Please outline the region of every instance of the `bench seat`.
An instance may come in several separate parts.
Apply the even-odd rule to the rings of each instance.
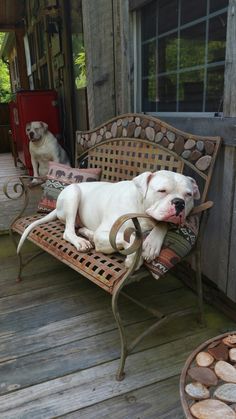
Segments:
[[[78,252],[73,245],[63,239],[64,224],[58,220],[45,223],[38,226],[29,234],[28,239],[35,244],[75,270],[95,283],[106,291],[112,294],[114,287],[123,277],[127,270],[124,265],[124,256],[120,254],[116,253],[109,255],[105,255],[94,250],[93,249],[87,253]],[[27,226],[36,220],[46,215],[44,214],[37,213],[30,216],[25,216],[15,221],[11,229],[21,235]]]

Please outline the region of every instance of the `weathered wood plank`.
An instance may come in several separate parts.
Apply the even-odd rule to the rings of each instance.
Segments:
[[[108,415],[114,419],[126,418],[155,419],[185,419],[180,401],[179,392],[179,376],[175,377],[172,377],[159,383],[154,384],[125,394],[88,407],[59,417],[62,419],[91,419],[96,411],[96,418],[106,418]]]
[[[118,358],[120,354],[120,346],[118,330],[112,330],[107,332],[89,337],[59,346],[58,346],[21,357],[15,349],[16,355],[12,360],[1,363],[0,368],[1,383],[0,392],[1,394],[9,392],[17,388],[22,388],[59,377],[71,373],[113,360]],[[136,347],[135,352],[139,352],[150,347],[159,346],[170,341],[174,342],[178,340],[184,339],[188,336],[199,333],[199,325],[196,319],[192,315],[184,318],[181,322],[177,319],[170,322],[166,327],[161,329],[150,335]],[[220,333],[225,324],[225,318],[214,310],[209,307],[206,314],[209,335],[213,336]],[[147,327],[153,323],[152,318],[139,323],[136,322],[127,326],[127,334],[131,340]],[[231,321],[228,326],[234,327]],[[76,325],[79,329],[80,324]]]
[[[25,330],[18,333],[3,335],[0,342],[0,360],[2,361],[11,359],[17,356],[22,356],[31,353],[62,345],[66,343],[117,328],[111,309],[111,304],[107,298],[108,303],[107,307],[100,307],[95,310],[92,306],[94,306],[94,300],[91,307],[81,314],[74,317],[47,324],[38,328]],[[180,307],[183,309],[192,306],[195,300],[195,296],[187,290],[184,294],[182,290],[177,290],[172,293],[173,302],[166,307],[167,304],[162,295],[156,296],[153,300],[156,307],[168,313],[172,312]],[[129,324],[150,318],[151,315],[132,304],[127,300],[122,305],[122,315],[124,324]],[[16,356],[15,350],[16,346],[18,349]],[[67,299],[64,301],[67,303]]]
[[[134,390],[143,387],[144,383],[147,386],[176,375],[180,372],[186,358],[191,351],[201,342],[209,337],[209,331],[204,330],[196,336],[191,336],[176,342],[174,352],[172,342],[158,347],[146,350],[129,356],[126,369],[127,375],[125,381],[117,382],[114,377],[114,372],[118,366],[117,361],[110,362],[53,380],[11,393],[0,397],[0,411],[4,419],[16,417],[27,419],[28,418],[50,418],[83,408]]]

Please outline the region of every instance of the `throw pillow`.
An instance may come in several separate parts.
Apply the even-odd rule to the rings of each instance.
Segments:
[[[155,279],[159,279],[163,275],[170,269],[180,261],[184,257],[190,252],[196,241],[199,229],[199,217],[196,215],[190,215],[186,220],[184,225],[179,227],[171,224],[169,229],[164,240],[161,251],[158,257],[149,263],[145,262],[145,265],[148,269]]]
[[[43,212],[47,213],[55,209],[56,205],[57,198],[60,192],[67,186],[72,183],[99,181],[101,176],[101,169],[99,168],[84,169],[72,168],[69,166],[54,162],[49,162],[49,168],[47,176],[47,180],[43,186],[43,192],[42,196],[38,205],[38,212]]]

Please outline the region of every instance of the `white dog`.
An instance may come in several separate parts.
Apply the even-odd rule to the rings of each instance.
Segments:
[[[58,219],[65,223],[64,239],[74,245],[78,251],[85,252],[94,247],[98,251],[108,254],[114,252],[109,240],[109,233],[114,222],[121,216],[128,213],[147,213],[151,218],[161,222],[154,227],[150,219],[140,219],[141,227],[143,232],[152,230],[143,243],[143,258],[148,261],[153,260],[159,254],[167,229],[167,222],[182,224],[192,208],[194,199],[199,199],[200,195],[198,187],[194,179],[174,172],[162,170],[154,173],[146,172],[129,181],[123,181],[115,183],[99,182],[72,184],[66,187],[58,196],[56,208],[51,213],[29,225],[24,232],[19,243],[17,250],[18,254],[25,239],[32,229],[42,223]],[[123,233],[128,223],[122,227],[118,237],[118,244],[120,248],[125,248],[128,244],[124,239]],[[87,238],[77,237],[75,230],[75,223],[77,212],[83,227],[78,231]],[[130,266],[132,255],[126,258],[126,266]]]
[[[53,161],[70,165],[70,163],[67,155],[63,148],[60,146],[57,140],[53,134],[48,130],[48,125],[44,122],[38,121],[34,121],[26,124],[26,133],[30,141],[29,144],[29,148],[33,170],[33,177],[46,176],[48,172],[48,165],[49,161]],[[33,183],[37,183],[37,179],[33,179]]]

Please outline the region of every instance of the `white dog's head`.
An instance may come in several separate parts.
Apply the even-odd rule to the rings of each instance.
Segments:
[[[200,195],[198,187],[194,179],[184,175],[170,171],[162,170],[153,173],[149,172],[146,172],[134,178],[133,180],[145,199],[145,210],[146,214],[159,221],[171,222],[177,224],[183,224],[187,216],[193,207],[194,203],[194,199],[199,199]]]
[[[33,121],[31,122],[26,124],[26,135],[28,136],[29,140],[33,142],[40,141],[48,130],[48,126],[45,122],[39,121]]]

